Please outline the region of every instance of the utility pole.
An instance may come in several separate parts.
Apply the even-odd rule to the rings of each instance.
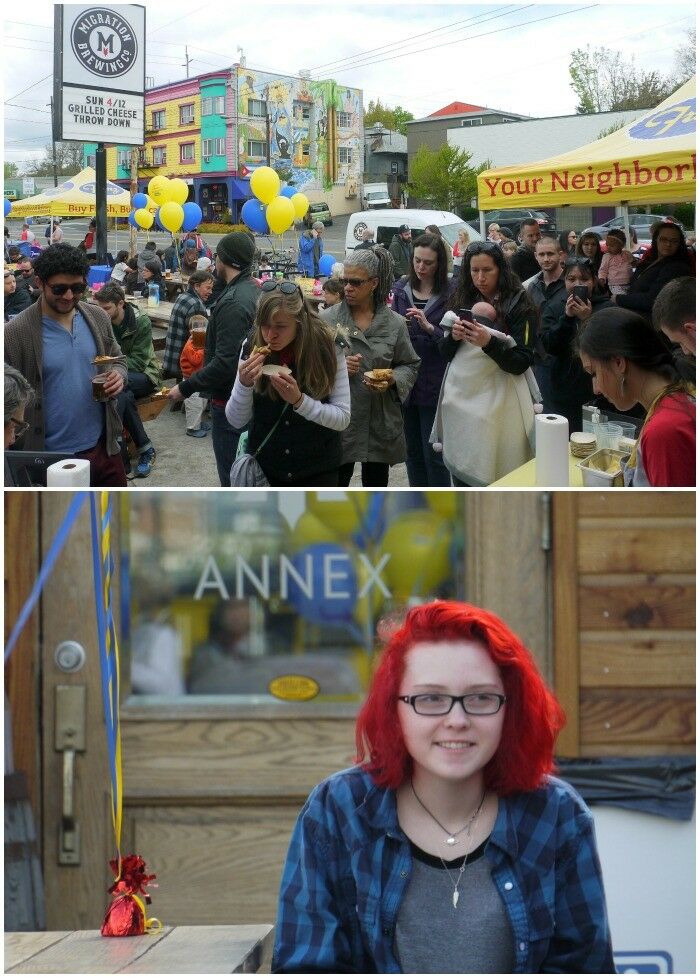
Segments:
[[[130,191],[132,199],[138,191],[138,170],[139,148],[133,145],[130,152]],[[132,256],[137,253],[137,230],[131,223],[129,226],[130,231],[129,238],[129,255]]]
[[[271,166],[271,127],[269,111],[269,104],[266,98],[265,103],[266,138],[266,152],[267,166]]]
[[[185,46],[185,54],[186,60],[184,65],[182,66],[186,68],[186,77],[189,78],[189,63],[195,59],[190,59],[188,55],[188,48],[189,47]]]
[[[53,164],[54,186],[57,187],[58,185],[57,162],[56,157],[56,144],[54,136],[55,129],[53,119],[54,119],[53,110],[53,96],[50,100],[50,105],[52,125],[52,160]]]

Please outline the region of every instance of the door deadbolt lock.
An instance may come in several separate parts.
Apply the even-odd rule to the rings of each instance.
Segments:
[[[58,668],[64,672],[71,673],[79,671],[84,665],[86,660],[86,654],[84,648],[77,642],[68,640],[60,643],[56,648],[54,654],[54,659]]]

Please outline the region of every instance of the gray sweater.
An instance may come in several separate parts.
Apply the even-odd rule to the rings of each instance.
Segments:
[[[5,326],[4,335],[4,354],[6,362],[21,372],[36,393],[25,409],[25,419],[30,425],[21,447],[25,450],[44,451],[45,439],[42,370],[42,304],[39,300]],[[97,354],[122,357],[122,361],[116,361],[109,367],[120,373],[126,385],[128,375],[126,361],[115,338],[109,317],[98,305],[79,302],[79,310],[87,323],[95,341]],[[106,450],[109,455],[115,455],[120,451],[117,439],[122,430],[122,423],[118,415],[116,398],[105,402],[106,434]]]

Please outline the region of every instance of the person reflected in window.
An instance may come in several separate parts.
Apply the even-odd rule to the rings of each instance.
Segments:
[[[194,649],[190,667],[187,686],[190,693],[206,694],[217,693],[236,693],[240,687],[240,665],[250,654],[250,611],[248,600],[231,599],[217,604],[210,615],[208,640]]]

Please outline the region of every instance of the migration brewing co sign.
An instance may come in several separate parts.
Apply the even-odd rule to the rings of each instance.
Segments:
[[[55,140],[70,140],[142,146],[144,142],[145,37],[145,7],[138,5],[121,5],[113,6],[56,4],[55,9],[54,136]]]

